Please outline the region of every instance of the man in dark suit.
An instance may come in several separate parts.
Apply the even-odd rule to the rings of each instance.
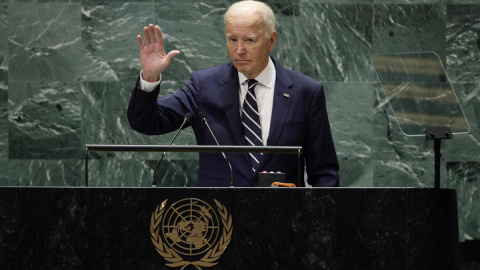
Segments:
[[[227,145],[303,146],[308,182],[311,186],[330,187],[339,185],[338,164],[327,115],[325,96],[322,85],[307,76],[284,68],[269,55],[276,43],[275,18],[272,10],[263,3],[255,1],[241,1],[232,5],[225,15],[226,41],[231,63],[195,71],[186,85],[173,94],[157,100],[160,89],[161,74],[170,64],[174,56],[179,55],[179,51],[172,51],[167,54],[164,49],[161,28],[151,25],[143,28],[144,38],[137,36],[143,69],[133,91],[128,109],[128,117],[131,127],[140,132],[151,135],[168,133],[179,128],[187,112],[194,116],[190,122],[199,145],[215,145],[217,144],[199,115],[205,116],[220,144]],[[235,186],[258,186],[258,171],[281,171],[286,173],[287,181],[302,186],[306,184],[297,182],[298,167],[296,155],[260,154],[238,154],[227,154],[232,165]],[[197,186],[230,186],[230,170],[221,154],[200,153]]]

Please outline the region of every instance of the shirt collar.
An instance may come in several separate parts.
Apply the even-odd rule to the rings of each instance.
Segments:
[[[269,56],[269,61],[265,69],[254,79],[264,86],[269,88],[273,88],[274,84],[274,80],[275,68],[273,62]],[[242,73],[238,72],[239,82],[241,86],[248,78]]]

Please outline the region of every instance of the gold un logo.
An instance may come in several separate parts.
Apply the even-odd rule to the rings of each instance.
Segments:
[[[182,270],[191,264],[198,269],[203,269],[200,267],[211,267],[217,264],[220,257],[225,251],[231,239],[233,229],[232,222],[232,217],[228,213],[226,208],[219,202],[215,199],[216,209],[212,208],[209,204],[201,200],[194,198],[186,198],[178,201],[166,209],[168,199],[163,201],[152,214],[150,226],[151,239],[158,253],[167,261],[166,265],[170,267],[181,267]]]

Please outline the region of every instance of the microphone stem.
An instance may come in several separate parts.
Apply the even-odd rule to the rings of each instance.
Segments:
[[[217,145],[219,145],[219,143],[216,138],[207,121],[206,118],[203,118],[203,120],[209,130]]]
[[[156,187],[156,178],[157,170],[158,166],[163,159],[166,153],[167,152],[163,152],[160,159],[157,162],[154,169],[153,181],[152,182],[152,187]]]
[[[227,157],[223,151],[222,153],[223,157],[230,169],[231,177],[230,187],[234,187],[233,174],[233,170],[231,165]],[[204,118],[202,119],[205,124],[209,130],[217,145],[220,146],[220,145],[215,136],[208,123],[206,118]]]
[[[230,169],[231,177],[230,187],[234,187],[233,174],[233,170],[231,164],[226,156],[224,152],[222,152],[222,156],[223,155],[226,162]]]
[[[163,159],[166,154],[164,151],[161,157],[157,162],[155,166],[154,171],[152,183],[152,187],[156,187],[156,178],[157,170],[158,166]],[[183,127],[189,120],[188,118],[184,118],[184,120],[180,127],[177,131],[175,135],[171,141],[169,145],[172,145],[175,140],[179,134]]]

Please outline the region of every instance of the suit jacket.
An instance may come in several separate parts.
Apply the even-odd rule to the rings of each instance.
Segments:
[[[203,112],[220,145],[246,145],[239,109],[239,85],[238,72],[231,62],[230,63],[193,72],[188,82],[174,94],[170,94],[157,100],[160,86],[151,92],[142,91],[139,87],[139,79],[132,93],[128,109],[128,117],[131,127],[135,130],[148,135],[164,134],[178,129],[183,121],[185,113],[190,112],[194,118],[189,122],[193,129],[198,145],[216,145],[215,141],[198,115]],[[307,179],[312,186],[339,186],[338,163],[330,129],[323,86],[316,81],[304,75],[282,67],[272,58],[276,71],[273,107],[269,137],[267,141],[267,146],[302,146],[306,165]],[[199,168],[197,186],[209,187],[230,186],[230,169],[220,153],[199,153]],[[260,163],[259,171],[280,171],[286,173],[287,181],[304,187],[304,183],[298,183],[298,166],[297,155],[277,154],[264,154]],[[249,155],[241,153],[226,153],[232,165],[235,186],[258,186],[258,174],[253,172]]]

